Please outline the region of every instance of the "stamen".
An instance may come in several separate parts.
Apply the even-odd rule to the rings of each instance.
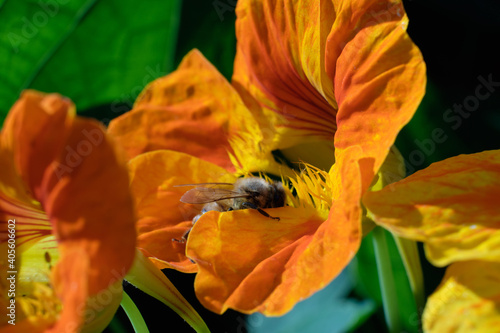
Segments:
[[[298,207],[302,207],[311,206],[316,209],[321,216],[326,218],[332,205],[334,186],[335,185],[327,172],[308,164],[304,164],[304,168],[300,174],[296,174],[296,178],[289,178],[289,182],[295,190],[296,194],[295,199],[292,196],[293,206]]]
[[[55,294],[54,290],[46,283],[32,282],[31,285],[31,294],[17,295],[16,300],[20,305],[26,318],[34,318],[38,321],[40,320],[47,323],[51,323],[56,321],[62,308],[61,302]]]

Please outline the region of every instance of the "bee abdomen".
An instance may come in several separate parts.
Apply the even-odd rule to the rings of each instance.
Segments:
[[[193,218],[192,223],[195,224],[201,216],[209,211],[218,211],[222,212],[227,210],[224,206],[223,208],[224,203],[222,202],[212,202],[204,205],[200,213]]]

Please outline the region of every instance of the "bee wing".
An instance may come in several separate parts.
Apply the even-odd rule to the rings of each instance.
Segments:
[[[213,182],[215,183],[202,183],[186,184],[182,184],[172,186],[174,187],[179,187],[196,186],[212,187],[223,186],[232,186],[235,184],[231,183],[217,183]]]
[[[197,187],[188,191],[181,197],[180,201],[185,203],[194,204],[204,204],[217,201],[235,198],[249,197],[249,195],[240,193],[230,189],[219,187]]]

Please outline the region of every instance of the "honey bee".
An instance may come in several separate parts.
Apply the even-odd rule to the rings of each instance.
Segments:
[[[254,209],[266,217],[280,221],[279,217],[270,216],[263,208],[276,208],[284,206],[286,196],[284,188],[281,182],[268,182],[263,179],[257,177],[239,178],[234,184],[230,183],[207,183],[184,185],[177,186],[196,186],[195,188],[188,191],[181,197],[180,201],[184,203],[193,204],[205,204],[200,213],[193,218],[192,222],[193,226],[203,214],[209,211],[216,211],[223,212],[244,209]],[[184,233],[181,239],[171,239],[180,243],[186,243],[191,228]]]

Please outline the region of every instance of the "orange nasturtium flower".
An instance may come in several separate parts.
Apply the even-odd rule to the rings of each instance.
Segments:
[[[114,144],[97,121],[75,117],[75,106],[67,99],[57,94],[45,94],[26,90],[10,111],[0,134],[0,212],[1,284],[1,307],[8,310],[8,316],[1,316],[0,332],[97,332],[103,330],[110,321],[120,303],[122,294],[122,280],[132,264],[136,237],[133,203],[128,186],[128,175],[124,158],[118,154]]]
[[[108,130],[128,152],[132,192],[135,198],[138,217],[138,246],[159,268],[173,268],[185,272],[196,272],[195,291],[201,303],[213,312],[222,313],[229,307],[245,313],[258,311],[270,315],[279,315],[288,311],[299,301],[325,286],[337,276],[357,252],[361,239],[362,195],[371,185],[388,155],[399,131],[411,119],[425,91],[425,66],[421,54],[406,33],[408,19],[400,1],[296,1],[240,0],[236,10],[237,52],[232,83],[228,83],[198,51],[189,52],[175,72],[152,83],[141,93],[132,111],[112,121]],[[260,172],[288,179],[297,196],[288,195],[288,207],[269,209],[269,214],[280,217],[280,221],[271,220],[252,210],[205,213],[190,232],[187,244],[172,243],[171,238],[180,238],[200,209],[178,202],[186,188],[173,185],[207,182],[232,182],[239,176]],[[305,171],[299,175],[282,163],[284,160],[306,162]]]
[[[424,242],[426,256],[432,264],[440,267],[449,266],[441,284],[427,302],[423,315],[423,327],[426,332],[497,332],[500,324],[500,212],[498,201],[500,194],[500,149],[468,155],[460,155],[437,163],[379,191],[366,193],[363,201],[370,212],[369,214],[379,225],[400,236]]]

